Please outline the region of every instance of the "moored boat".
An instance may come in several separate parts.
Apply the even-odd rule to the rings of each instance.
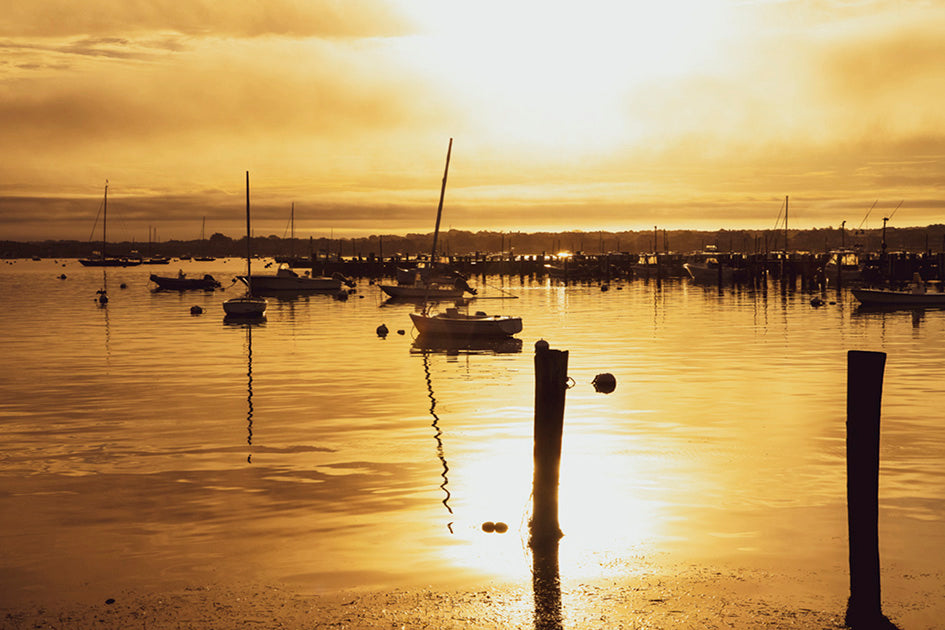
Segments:
[[[471,314],[460,313],[457,308],[451,307],[440,313],[409,313],[414,325],[419,333],[423,335],[442,337],[465,338],[509,337],[522,331],[522,321],[520,317],[493,315],[489,315],[481,311]]]
[[[253,292],[257,293],[287,291],[292,292],[317,291],[335,291],[341,289],[342,282],[340,278],[324,276],[311,277],[307,271],[304,275],[299,275],[291,269],[288,264],[281,264],[275,274],[254,274],[250,277],[244,276],[238,276],[239,280],[251,287]]]
[[[213,278],[210,274],[206,274],[202,277],[188,277],[182,271],[176,276],[160,276],[156,274],[150,274],[149,280],[157,284],[159,290],[212,290],[220,287],[221,283]]]
[[[227,318],[248,319],[260,319],[264,317],[268,305],[265,299],[253,296],[251,281],[252,277],[251,268],[252,253],[251,248],[250,207],[249,173],[247,170],[246,175],[246,217],[247,253],[246,257],[247,273],[247,291],[245,295],[227,300],[222,304]]]
[[[938,306],[945,307],[945,292],[931,292],[908,290],[868,289],[862,288],[853,288],[851,290],[855,298],[864,305],[889,306]]]

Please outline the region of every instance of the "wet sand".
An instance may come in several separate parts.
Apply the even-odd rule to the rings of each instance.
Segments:
[[[119,592],[94,601],[22,603],[0,609],[0,629],[52,628],[193,629],[233,630],[246,628],[311,629],[328,628],[375,629],[410,628],[453,629],[505,628],[514,629],[570,629],[789,628],[812,629],[843,628],[844,601],[815,595],[792,579],[760,572],[725,572],[689,567],[678,573],[650,573],[615,580],[569,584],[550,591],[538,605],[545,611],[539,620],[535,617],[536,597],[533,585],[489,585],[481,590],[443,591],[433,588],[364,592],[355,590],[310,596],[284,585],[242,584],[195,585],[163,593]],[[915,619],[913,625],[899,627],[904,630],[930,627]]]

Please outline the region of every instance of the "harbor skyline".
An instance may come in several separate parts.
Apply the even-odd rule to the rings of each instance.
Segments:
[[[455,138],[443,229],[519,231],[693,229],[774,229],[790,197],[790,228],[878,228],[894,212],[891,228],[942,223],[943,114],[937,102],[943,77],[945,8],[932,3],[679,0],[655,4],[590,1],[576,10],[570,3],[445,5],[423,0],[334,4],[251,3],[134,4],[97,0],[77,6],[44,1],[14,6],[0,22],[0,145],[6,158],[0,168],[0,229],[7,240],[90,239],[106,178],[109,182],[109,230],[116,240],[146,242],[153,228],[162,240],[189,240],[205,233],[239,233],[243,171],[254,173],[254,224],[258,234],[285,234],[294,202],[296,238],[427,232],[434,215],[447,140]]]

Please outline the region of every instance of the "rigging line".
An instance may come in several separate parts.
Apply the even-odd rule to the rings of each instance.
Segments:
[[[784,210],[784,203],[783,200],[773,229],[777,230],[779,226],[781,221],[781,217]]]
[[[863,226],[873,209],[876,205],[878,203],[878,199],[874,201],[874,202],[864,217],[857,229],[859,231]]]
[[[887,217],[887,221],[892,219],[892,218],[898,210],[902,205],[904,201],[905,200],[901,200],[892,213]]]
[[[93,224],[89,239],[89,242],[92,242],[95,232],[100,215],[101,216],[104,204],[104,198],[100,203],[96,216],[95,220]]]

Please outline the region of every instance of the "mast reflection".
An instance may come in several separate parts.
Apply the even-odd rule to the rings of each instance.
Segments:
[[[435,430],[434,436],[437,446],[436,452],[442,466],[442,471],[441,476],[444,482],[439,486],[443,491],[445,496],[442,502],[451,516],[453,511],[448,502],[451,496],[447,487],[448,483],[448,476],[449,468],[444,454],[443,445],[441,438],[442,432],[439,426],[439,419],[436,413],[436,400],[434,396],[430,369],[429,352],[423,350],[423,365],[428,394],[430,401],[430,413],[433,418],[432,426]],[[446,525],[450,533],[454,533],[452,527],[453,522],[451,521]]]
[[[247,456],[247,463],[251,463],[253,429],[253,404],[252,399],[253,395],[252,382],[252,325],[246,325],[247,337],[247,436],[247,442],[249,449]]]

